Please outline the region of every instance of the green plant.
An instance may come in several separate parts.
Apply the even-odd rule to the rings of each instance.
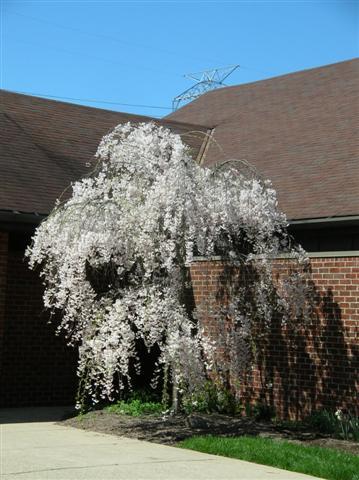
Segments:
[[[105,407],[105,410],[112,413],[123,414],[134,416],[138,416],[152,414],[160,414],[167,408],[163,403],[158,401],[158,395],[154,392],[142,389],[140,390],[134,391],[128,394],[124,398],[109,406]]]
[[[76,420],[81,423],[90,417],[90,413],[84,413],[80,412],[76,417]]]
[[[268,421],[272,420],[275,416],[275,411],[274,407],[269,405],[263,402],[259,402],[254,404],[253,405],[248,403],[246,404],[245,409],[246,416],[251,417],[258,421]]]
[[[314,412],[304,420],[311,427],[317,430],[322,433],[327,434],[333,434],[337,432],[337,421],[335,417],[334,413],[330,412],[326,410],[321,410]]]
[[[342,410],[338,409],[335,414],[335,417],[340,427],[341,432],[341,436],[345,439],[351,439],[355,441],[359,441],[359,418],[350,412],[343,412]]]
[[[143,402],[137,398],[132,400],[128,401],[121,400],[116,403],[105,408],[105,410],[112,413],[129,415],[132,416],[137,416],[153,414],[161,414],[165,409],[162,403],[154,402]]]
[[[313,413],[305,420],[308,425],[322,433],[330,434],[342,439],[349,440],[359,441],[359,417],[349,412],[345,412],[339,409],[334,413],[324,409]]]
[[[142,388],[130,392],[125,395],[123,399],[127,401],[128,402],[134,400],[138,400],[143,403],[148,403],[152,402],[157,403],[161,403],[160,401],[161,397],[160,393],[154,390],[146,388]]]
[[[212,381],[207,381],[204,385],[203,389],[182,398],[182,407],[185,413],[188,414],[195,412],[211,413],[214,412],[232,414],[239,413],[240,407],[233,393],[228,389]]]

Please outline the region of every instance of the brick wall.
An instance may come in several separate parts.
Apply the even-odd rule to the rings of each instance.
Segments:
[[[5,319],[6,288],[7,276],[7,264],[8,242],[8,234],[4,232],[0,232],[0,376],[1,374],[1,360],[2,356],[4,335]]]
[[[330,409],[340,407],[355,410],[358,404],[358,385],[359,345],[358,338],[359,316],[359,257],[323,257],[311,258],[310,266],[308,275],[312,293],[313,309],[309,323],[302,327],[294,330],[282,326],[279,318],[273,318],[268,340],[261,346],[255,368],[242,380],[241,393],[247,401],[264,401],[275,407],[278,416],[285,418],[299,419],[310,412],[324,407]],[[211,261],[195,261],[190,267],[193,286],[194,299],[197,307],[218,302],[218,292],[223,286],[223,274],[225,266],[219,259]],[[273,275],[277,277],[286,275],[291,267],[291,261],[286,259],[275,259],[273,263]],[[218,326],[212,316],[208,314],[201,317],[208,334],[215,338]],[[245,276],[238,275],[236,281],[246,282]]]
[[[7,247],[7,234],[0,234],[0,320],[2,344],[0,362],[0,406],[55,405],[74,404],[76,388],[76,356],[74,351],[67,346],[63,337],[54,335],[55,325],[48,324],[49,314],[43,309],[42,296],[42,287],[37,273],[29,270],[24,259],[24,251],[16,248]],[[3,270],[6,265],[7,271]]]
[[[311,258],[310,278],[313,283],[315,309],[311,323],[296,334],[282,327],[277,319],[273,319],[269,342],[261,352],[256,368],[243,382],[243,395],[251,401],[263,400],[275,406],[278,414],[283,417],[298,418],[311,411],[324,406],[328,408],[345,407],[352,409],[357,405],[359,344],[358,339],[359,313],[359,257]],[[24,250],[11,247],[8,234],[0,232],[0,406],[73,404],[76,387],[76,354],[67,347],[63,338],[54,336],[54,325],[48,324],[48,313],[43,310],[42,289],[37,272],[30,271],[24,261]],[[206,306],[208,302],[216,301],[224,266],[221,261],[195,261],[191,267],[194,301],[197,306]],[[274,275],[286,275],[290,266],[290,261],[284,259],[273,262]],[[215,337],[217,325],[209,316],[205,320],[207,331]]]

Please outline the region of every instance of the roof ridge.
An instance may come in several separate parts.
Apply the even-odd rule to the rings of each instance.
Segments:
[[[4,89],[0,89],[0,93],[8,94],[20,97],[31,98],[41,101],[45,103],[61,104],[82,109],[87,109],[95,111],[101,111],[109,113],[126,115],[131,116],[138,117],[142,117],[145,119],[151,119],[156,120],[155,117],[146,116],[141,114],[136,114],[114,110],[104,109],[106,108],[93,107],[86,105],[74,103],[67,101],[51,98],[29,94],[21,93],[15,91]]]
[[[261,82],[265,82],[281,78],[290,77],[306,73],[313,71],[318,71],[334,67],[343,64],[348,64],[352,62],[357,63],[359,67],[359,57],[354,57],[354,58],[342,61],[329,64],[322,65],[317,67],[310,67],[295,71],[277,75],[270,77],[262,79],[249,82],[226,86],[213,90],[205,92],[209,94],[221,90],[227,90],[236,88],[241,87],[247,85],[252,85]]]
[[[261,83],[269,82],[280,79],[284,79],[289,77],[293,77],[308,73],[310,72],[323,70],[335,67],[340,65],[352,63],[359,65],[359,57],[355,57],[350,59],[342,61],[329,64],[322,65],[318,67],[314,67],[304,68],[304,69],[277,75],[271,77],[265,78],[258,80],[226,86],[207,91],[192,101],[184,105],[176,111],[171,113],[163,118],[170,119],[172,115],[177,113],[184,109],[189,105],[193,105],[205,97],[215,96],[218,92],[222,92],[242,88],[251,85],[255,85]]]
[[[65,105],[70,107],[68,108],[74,107],[79,109],[83,109],[87,111],[91,111],[104,112],[116,115],[125,115],[129,117],[132,117],[138,121],[139,119],[143,119],[144,122],[152,121],[158,123],[169,123],[174,125],[194,127],[209,128],[209,125],[204,125],[184,122],[177,120],[164,117],[160,118],[153,117],[140,114],[107,109],[69,102],[30,94],[20,93],[18,92],[0,88],[0,93],[3,94],[3,93],[16,96],[17,97],[32,98],[37,100],[41,102],[52,104],[60,104]],[[0,101],[0,106],[2,105]]]

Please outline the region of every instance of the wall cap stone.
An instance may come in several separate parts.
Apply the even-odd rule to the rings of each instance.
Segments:
[[[307,256],[310,258],[324,258],[359,257],[359,250],[353,250],[351,251],[334,251],[312,252],[307,252]],[[211,256],[207,257],[201,256],[195,256],[192,261],[189,265],[199,262],[212,261],[228,261],[228,259],[224,257],[220,256]],[[287,259],[294,258],[294,254],[288,254],[284,253],[267,258],[278,259]],[[263,258],[263,255],[259,255],[254,258]]]

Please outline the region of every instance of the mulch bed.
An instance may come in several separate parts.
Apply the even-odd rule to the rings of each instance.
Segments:
[[[94,411],[82,416],[65,419],[60,424],[77,428],[132,438],[169,445],[173,445],[180,441],[193,436],[204,435],[213,435],[230,437],[246,435],[255,435],[270,438],[274,440],[283,440],[306,445],[313,445],[336,449],[359,455],[359,443],[335,439],[304,429],[290,430],[269,422],[261,422],[250,419],[216,414],[198,414],[186,416],[169,416],[165,418],[149,415],[138,417],[134,417],[101,411]]]

